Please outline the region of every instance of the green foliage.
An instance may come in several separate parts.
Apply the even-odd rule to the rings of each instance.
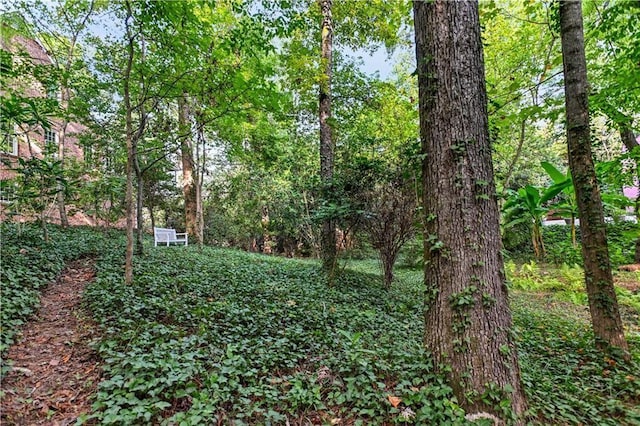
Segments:
[[[2,241],[0,282],[2,286],[2,301],[0,339],[0,354],[5,352],[14,339],[19,326],[24,323],[37,307],[39,302],[39,290],[55,279],[64,266],[65,262],[84,256],[95,255],[104,250],[104,237],[93,230],[81,228],[65,229],[54,226],[49,230],[50,242],[44,242],[42,230],[31,225],[3,223],[0,227]],[[2,360],[2,369],[4,369],[6,360]]]
[[[541,231],[545,241],[545,256],[542,260],[556,265],[569,264],[583,265],[580,245],[573,246],[571,239],[571,226],[555,225],[553,226],[544,226]],[[610,259],[613,267],[633,263],[634,259],[634,246],[638,231],[638,225],[631,222],[607,223],[607,236]],[[531,240],[527,236],[529,229],[528,224],[520,224],[509,230],[504,230],[503,241],[507,258],[521,262],[528,262],[534,255]],[[581,236],[579,226],[576,230],[577,241],[580,242]]]
[[[515,289],[526,291],[546,291],[550,292],[563,291],[568,291],[572,292],[584,290],[584,274],[582,269],[578,266],[569,266],[565,263],[559,268],[549,268],[548,270],[540,267],[535,261],[531,260],[530,262],[518,266],[512,261],[505,262],[505,271],[509,280],[510,286]]]
[[[553,299],[572,303],[578,305],[587,306],[588,299],[585,291],[584,272],[582,268],[575,263],[572,267],[564,263],[559,267],[538,264],[532,260],[530,262],[519,265],[512,261],[505,262],[505,270],[510,288],[527,292],[541,292],[550,293]],[[616,291],[619,304],[629,309],[636,317],[640,312],[640,294],[616,285]],[[638,273],[617,273],[623,275],[631,274],[629,281],[638,281],[640,277]]]
[[[106,259],[99,264],[98,279],[86,292],[87,306],[107,333],[98,350],[105,361],[105,379],[100,386],[93,416],[102,423],[168,422],[181,421],[191,424],[201,418],[262,424],[311,411],[323,416],[361,419],[367,423],[398,419],[398,411],[389,405],[386,396],[392,394],[406,398],[405,403],[423,420],[454,421],[462,413],[442,377],[435,375],[427,355],[421,345],[421,317],[420,288],[401,285],[388,292],[378,285],[380,277],[347,271],[339,278],[334,288],[328,288],[323,275],[314,263],[251,255],[245,253],[205,248],[201,251],[181,249],[152,250],[146,257],[136,259],[136,279],[133,286],[123,286],[118,261]]]
[[[415,413],[415,424],[440,423],[461,423],[463,414],[442,376],[435,374],[428,354],[422,349],[422,271],[398,270],[397,283],[389,292],[380,287],[376,261],[353,261],[332,289],[327,286],[317,264],[205,247],[202,251],[180,247],[151,251],[147,256],[136,259],[136,280],[132,286],[123,285],[117,253],[99,263],[98,279],[86,292],[86,304],[106,332],[98,349],[104,360],[104,380],[100,385],[91,418],[105,424],[157,423],[161,424],[215,421],[255,424],[279,423],[308,416],[328,423],[334,418],[366,424],[402,423],[402,411],[408,408]],[[630,401],[637,396],[637,383],[628,378],[635,365],[618,367],[601,380],[602,360],[596,357],[586,317],[559,317],[547,326],[561,335],[541,334],[537,323],[529,330],[529,318],[545,318],[546,305],[524,305],[516,294],[515,313],[521,355],[526,361],[527,391],[532,398],[531,411],[540,421],[602,421],[606,424],[611,413],[623,420],[638,416]],[[538,283],[540,289],[572,289],[581,286],[581,270],[567,266],[554,275],[550,285]],[[563,368],[555,357],[557,353],[567,354],[573,366],[584,360],[592,365],[581,369]],[[538,388],[538,382],[550,386],[559,383],[548,398]],[[533,280],[538,267],[533,264],[519,272]],[[401,406],[393,408],[386,399],[390,394],[402,398]],[[580,323],[567,335],[564,323]],[[545,362],[558,366],[547,373],[542,367]],[[594,389],[588,382],[592,374],[599,383]],[[639,354],[632,337],[632,350],[637,363]],[[579,381],[580,390],[571,389],[574,379]],[[574,394],[589,394],[583,403]],[[554,340],[553,351],[547,352],[550,338]]]
[[[638,378],[640,355],[637,348],[640,343],[637,333],[631,333],[627,337],[632,348],[633,362],[623,363],[605,356],[594,348],[593,338],[586,312],[573,311],[567,304],[550,302],[541,297],[532,297],[528,294],[512,298],[513,317],[519,344],[519,358],[523,382],[530,407],[529,413],[537,424],[592,424],[605,425],[636,424],[640,419],[637,402],[640,397],[640,382]]]
[[[40,215],[53,200],[56,195],[60,192],[68,193],[71,189],[63,168],[61,161],[45,157],[43,158],[31,157],[33,158],[18,158],[18,163],[14,169],[17,174],[15,179],[16,196],[10,207],[10,211],[14,212],[18,214],[33,213]]]
[[[582,265],[582,258],[580,245],[575,246],[571,243],[570,226],[544,226],[543,233],[546,244],[546,255],[545,260],[558,265],[565,263]],[[626,264],[634,263],[634,246],[638,233],[638,225],[631,222],[608,223],[606,229],[609,253],[610,259],[613,267]],[[580,241],[581,236],[579,226],[576,230],[578,243]]]
[[[422,346],[422,271],[398,270],[396,284],[387,292],[381,285],[376,261],[352,261],[333,289],[327,287],[318,264],[210,248],[173,247],[153,250],[135,260],[136,277],[133,286],[124,285],[121,269],[123,238],[108,238],[90,229],[51,227],[52,244],[44,244],[40,230],[32,225],[2,225],[3,349],[10,343],[15,329],[30,313],[37,302],[38,289],[55,277],[66,261],[87,254],[100,254],[97,280],[85,291],[85,305],[103,330],[103,339],[97,346],[105,366],[94,404],[94,411],[80,420],[111,424],[199,424],[213,422],[244,424],[280,424],[311,417],[327,424],[336,418],[359,424],[402,424],[408,412],[416,415],[408,421],[417,424],[462,424],[464,414],[442,376],[434,373],[429,355]],[[555,298],[516,291],[511,297],[521,368],[533,423],[634,424],[640,417],[636,403],[640,395],[637,373],[640,360],[640,340],[635,330],[628,335],[633,361],[626,365],[595,352],[586,310]],[[543,291],[574,290],[581,285],[581,269],[571,266],[547,272],[534,262],[520,267],[507,263],[507,273],[516,287]],[[503,398],[501,390],[489,387],[484,397],[497,402]],[[401,404],[394,409],[387,396],[401,397]],[[618,293],[634,299],[638,310],[638,296],[629,291]],[[465,294],[454,301],[464,307],[468,300]]]

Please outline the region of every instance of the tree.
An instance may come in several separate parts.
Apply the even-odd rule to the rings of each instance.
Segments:
[[[126,119],[125,117],[126,126],[125,130],[126,136],[127,161],[125,172],[126,179],[125,188],[126,235],[127,239],[125,253],[125,284],[132,284],[133,280],[133,254],[134,236],[133,232],[134,206],[133,182],[134,176],[134,164],[137,153],[137,139],[134,134],[132,117],[134,108],[131,102],[131,73],[133,68],[135,35],[132,26],[133,13],[129,0],[125,1],[126,12],[125,23],[127,44],[126,49],[127,53],[125,69],[123,75],[123,82],[124,100]]]
[[[45,3],[37,0],[31,4],[22,3],[22,9],[29,14],[30,19],[34,24],[40,42],[44,44],[56,70],[55,79],[49,82],[47,89],[47,95],[59,99],[59,117],[57,143],[57,157],[61,164],[63,170],[67,169],[66,150],[66,144],[70,122],[79,115],[80,112],[76,92],[87,91],[86,85],[82,88],[87,72],[86,66],[82,61],[79,46],[81,35],[87,28],[95,9],[95,2],[91,0],[61,0],[53,4]],[[57,201],[61,224],[66,228],[69,224],[66,211],[65,191],[59,190],[57,197]]]
[[[363,227],[369,236],[373,248],[378,251],[383,270],[385,288],[390,289],[393,279],[393,268],[401,248],[414,234],[414,220],[416,208],[416,199],[412,187],[408,182],[396,182],[378,184],[372,190],[365,192],[365,201],[366,209]]]
[[[332,49],[333,45],[333,27],[331,10],[332,6],[332,0],[320,0],[320,4],[322,16],[321,33],[321,74],[319,88],[319,112],[320,134],[320,176],[324,191],[330,191],[331,182],[333,178],[334,162],[334,144],[332,135],[331,110]],[[335,223],[331,218],[325,218],[322,225],[321,254],[324,269],[328,275],[330,284],[333,283],[337,259]]]
[[[628,358],[628,351],[614,287],[606,237],[603,208],[591,151],[587,74],[581,4],[581,1],[560,1],[559,13],[561,32],[564,75],[567,137],[569,161],[578,207],[582,237],[582,254],[584,262],[586,285],[593,328],[596,338],[596,344],[599,348],[607,350],[614,348],[623,350]]]
[[[640,61],[640,46],[637,41],[640,36],[640,29],[630,23],[636,22],[640,17],[640,9],[635,1],[620,1],[618,2],[606,2],[601,5],[593,4],[595,18],[585,24],[589,36],[587,42],[587,54],[591,52],[592,56],[588,56],[589,64],[589,78],[593,85],[589,94],[591,112],[604,114],[619,131],[621,141],[628,153],[638,149],[637,131],[640,103],[640,75],[637,68]],[[631,161],[630,164],[635,164],[635,175],[630,184],[640,181],[640,163]],[[636,239],[635,254],[635,262],[640,264],[640,236]],[[640,219],[640,194],[635,201],[636,216]]]
[[[198,170],[195,164],[194,157],[194,146],[191,129],[191,118],[188,93],[184,93],[178,100],[179,131],[182,137],[180,143],[182,171],[183,174],[182,179],[184,202],[186,232],[193,237],[195,244],[202,244],[203,233],[201,224],[199,220],[199,212],[201,208],[202,199],[199,193],[200,186],[199,183]]]
[[[424,341],[438,369],[446,375],[455,395],[471,417],[486,416],[494,419],[512,416],[519,419],[526,409],[526,401],[521,381],[515,344],[511,331],[512,321],[508,303],[501,248],[498,209],[491,161],[482,47],[477,3],[469,1],[436,1],[413,2],[419,91],[420,131],[424,158],[423,167],[424,204],[426,217],[425,244],[425,274],[426,296]],[[506,414],[497,402],[509,399]]]
[[[542,178],[531,165],[539,162],[540,158],[558,163],[561,159],[559,155],[561,144],[555,143],[557,136],[545,137],[544,132],[553,126],[561,110],[562,100],[557,85],[561,71],[561,57],[559,49],[559,35],[550,17],[552,2],[480,2],[483,31],[482,35],[485,48],[486,76],[489,101],[489,116],[496,181],[500,194],[527,185],[541,186]],[[528,48],[522,49],[524,43]]]

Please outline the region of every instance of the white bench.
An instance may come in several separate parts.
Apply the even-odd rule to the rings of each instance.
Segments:
[[[184,244],[186,247],[188,244],[188,233],[176,233],[176,229],[164,228],[160,228],[154,227],[154,246],[158,246],[158,243],[165,244],[168,246],[172,243]]]

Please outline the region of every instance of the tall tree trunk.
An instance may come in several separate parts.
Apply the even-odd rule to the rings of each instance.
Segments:
[[[202,237],[198,229],[198,199],[197,168],[195,167],[193,143],[190,118],[187,94],[185,93],[179,99],[179,131],[181,138],[181,155],[183,178],[183,190],[185,209],[185,217],[186,231],[196,244],[202,245]]]
[[[496,404],[485,402],[490,392],[499,392],[500,399],[509,399],[513,413],[520,418],[526,409],[526,400],[521,383],[516,347],[511,331],[512,319],[508,304],[501,248],[498,207],[492,166],[488,127],[486,87],[477,2],[436,0],[427,2],[417,1],[413,2],[418,70],[420,126],[423,155],[423,183],[426,220],[425,241],[425,346],[433,355],[435,364],[446,375],[454,393],[471,418],[482,417],[501,418],[504,414]]]
[[[525,135],[527,118],[523,118],[521,122],[519,139],[517,148],[513,158],[508,167],[506,175],[504,179],[503,189],[503,193],[507,193],[511,178],[516,165],[520,157],[525,140]]]
[[[85,29],[88,22],[94,10],[95,2],[91,0],[87,6],[86,13],[78,26],[75,26],[75,30],[69,40],[69,48],[67,49],[64,67],[65,74],[60,86],[61,106],[64,110],[68,110],[72,92],[68,86],[68,79],[71,73],[71,69],[74,62],[75,47],[81,31]],[[59,158],[62,163],[62,169],[64,170],[65,151],[64,149],[66,138],[66,134],[69,121],[66,113],[59,133],[58,148],[58,154]],[[57,196],[57,201],[60,219],[62,227],[68,227],[69,223],[66,211],[66,204],[65,195],[61,189]],[[55,63],[59,65],[57,58]]]
[[[323,190],[327,196],[333,179],[334,161],[334,148],[331,124],[331,95],[333,32],[332,15],[332,0],[319,0],[322,14],[321,37],[321,73],[319,93],[320,154],[320,177],[323,184]],[[327,273],[330,285],[334,282],[337,260],[335,221],[330,219],[325,219],[322,226],[321,251],[323,267]]]
[[[581,5],[580,0],[560,1],[560,17],[565,93],[567,136],[570,169],[573,179],[578,207],[582,237],[582,252],[584,263],[586,285],[592,322],[597,346],[602,349],[619,348],[626,352],[628,348],[624,335],[612,275],[605,230],[604,215],[591,150],[588,102],[588,89]]]
[[[131,5],[130,1],[126,1],[127,14],[125,20],[125,24],[127,36],[127,54],[128,54],[125,71],[123,76],[124,82],[124,95],[123,100],[125,105],[126,121],[126,144],[127,152],[126,175],[125,205],[126,217],[126,241],[125,264],[125,284],[132,284],[133,280],[133,275],[134,219],[134,207],[133,190],[135,149],[134,144],[132,117],[132,110],[130,88],[130,79],[133,61],[134,51],[134,37],[131,31],[130,22],[132,15]]]
[[[146,124],[146,114],[144,106],[144,102],[142,102],[138,108],[139,110],[139,126],[133,137],[133,170],[135,174],[136,181],[136,216],[135,239],[135,255],[143,255],[144,251],[143,240],[144,226],[143,211],[144,189],[144,172],[140,166],[138,155],[137,146],[138,141],[141,140],[145,130]]]
[[[196,160],[197,174],[196,188],[197,198],[197,230],[200,241],[204,244],[204,219],[203,196],[204,177],[207,165],[206,150],[206,141],[204,133],[204,125],[205,125],[201,108],[199,108],[195,116],[197,131],[197,137],[196,141],[197,145],[197,152]]]

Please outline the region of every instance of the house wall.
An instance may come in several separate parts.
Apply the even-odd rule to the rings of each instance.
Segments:
[[[30,126],[25,123],[18,123],[14,128],[17,141],[17,155],[0,151],[0,180],[7,180],[16,177],[15,169],[19,158],[43,158],[45,154],[45,129],[40,126]],[[38,41],[15,34],[11,39],[2,38],[1,43],[2,49],[14,53],[14,64],[27,60],[35,65],[54,66],[53,62],[46,50]],[[52,96],[41,83],[31,76],[26,75],[9,81],[6,85],[6,89],[0,89],[0,94],[5,95],[8,89],[17,93],[26,98],[46,98]],[[89,129],[80,123],[72,122],[66,124],[64,143],[64,159],[69,160],[74,160],[82,162],[84,158],[83,148],[79,143],[79,136]],[[64,122],[59,118],[50,118],[50,131],[57,133],[57,137],[51,150],[57,154],[59,141],[62,134]],[[0,220],[5,220],[5,203],[0,200]],[[55,211],[51,214],[55,217],[59,213]],[[18,55],[19,51],[27,56]],[[62,98],[58,92],[58,101]]]

